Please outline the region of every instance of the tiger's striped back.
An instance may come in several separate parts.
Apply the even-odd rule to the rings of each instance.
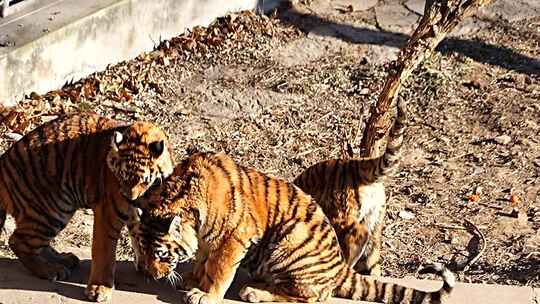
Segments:
[[[174,271],[177,264],[195,258],[194,268],[186,287],[190,289],[185,299],[187,304],[195,304],[200,302],[215,303],[223,298],[239,266],[245,267],[257,283],[250,283],[241,289],[240,296],[243,300],[251,302],[306,302],[325,301],[332,295],[367,301],[383,300],[387,303],[439,303],[451,290],[453,275],[441,267],[437,268],[444,274],[445,284],[441,290],[429,293],[379,281],[359,274],[347,264],[341,253],[335,232],[322,210],[312,198],[294,185],[285,181],[239,165],[225,154],[195,154],[184,160],[162,186],[151,191],[141,199],[141,221],[135,224],[133,235],[141,265],[155,279],[167,277],[172,283],[178,279]]]
[[[406,105],[400,100],[397,106],[397,115],[389,134],[385,153],[379,157],[371,159],[360,159],[356,158],[327,160],[318,163],[308,168],[294,180],[295,184],[315,199],[323,209],[336,231],[347,262],[351,265],[355,265],[357,270],[365,274],[381,275],[380,258],[382,227],[385,212],[386,198],[383,182],[385,178],[392,175],[397,169],[400,157],[406,120]]]
[[[48,279],[66,279],[78,262],[77,256],[59,253],[50,246],[50,242],[67,224],[77,209],[91,207],[94,211],[93,263],[87,293],[92,300],[104,300],[109,298],[113,283],[114,261],[114,250],[123,225],[135,215],[130,201],[143,194],[155,180],[163,179],[172,172],[173,166],[167,137],[156,125],[144,122],[129,124],[92,114],[81,114],[61,117],[38,127],[10,147],[0,158],[0,224],[4,224],[5,212],[15,217],[16,228],[9,240],[10,246],[24,266],[37,276]]]

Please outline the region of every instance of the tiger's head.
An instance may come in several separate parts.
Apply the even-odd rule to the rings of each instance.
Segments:
[[[140,222],[134,223],[135,227],[131,232],[131,239],[135,254],[135,265],[138,270],[142,270],[155,279],[167,278],[174,282],[175,273],[175,269],[179,263],[186,262],[194,258],[198,247],[197,236],[195,229],[189,222],[184,220],[181,216],[164,217],[146,216],[144,210]]]
[[[118,179],[121,194],[131,201],[135,200],[145,193],[154,183],[161,183],[161,181],[172,173],[174,167],[171,149],[166,135],[160,128],[153,124],[148,122],[137,122],[125,128],[123,131],[115,130],[113,133],[107,158],[107,163],[114,176]]]
[[[198,248],[198,228],[200,219],[198,212],[191,204],[190,200],[186,199],[187,193],[183,187],[186,179],[174,173],[158,187],[154,187],[137,201],[140,206],[137,210],[139,217],[139,221],[135,222],[130,230],[131,241],[135,252],[135,265],[138,270],[143,270],[155,279],[167,278],[173,282],[175,274],[174,270],[178,264],[188,261],[194,258]]]

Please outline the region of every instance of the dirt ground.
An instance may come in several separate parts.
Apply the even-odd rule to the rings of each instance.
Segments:
[[[373,9],[313,16],[309,6],[304,5],[295,10],[281,12],[270,18],[243,12],[219,20],[209,28],[201,28],[162,44],[158,50],[115,65],[104,71],[45,95],[32,94],[14,111],[4,111],[0,146],[3,151],[21,134],[61,113],[77,111],[93,111],[120,119],[143,119],[157,122],[169,132],[178,160],[192,149],[224,151],[243,164],[291,179],[312,164],[324,159],[340,157],[344,142],[356,143],[359,139],[359,127],[369,107],[376,99],[385,78],[385,65],[407,36],[379,31]],[[540,71],[540,18],[510,23],[500,20],[483,20],[486,26],[477,32],[448,39],[439,47],[439,51],[420,66],[401,92],[401,98],[407,101],[410,118],[400,172],[386,183],[389,198],[384,232],[383,273],[395,277],[415,275],[417,268],[426,261],[442,261],[459,274],[459,281],[540,286]],[[92,216],[89,210],[77,214],[54,244],[59,250],[66,246],[90,248]],[[0,255],[13,256],[5,242],[13,227],[11,220],[0,238]],[[125,237],[118,248],[119,259],[129,259],[132,252]],[[346,29],[368,39],[360,41],[335,34],[336,24],[343,34]],[[463,272],[463,267],[485,245],[478,260]],[[464,219],[474,223],[481,233],[465,230]]]

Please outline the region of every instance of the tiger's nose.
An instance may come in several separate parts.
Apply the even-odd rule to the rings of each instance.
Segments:
[[[162,265],[159,260],[157,260],[151,257],[147,257],[145,260],[145,269],[146,273],[155,279],[158,280],[162,278],[167,276],[170,272],[168,267],[166,265]]]

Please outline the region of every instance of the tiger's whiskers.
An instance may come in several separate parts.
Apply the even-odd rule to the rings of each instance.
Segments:
[[[176,287],[182,280],[182,278],[180,274],[175,270],[174,270],[167,276],[167,280],[173,287],[177,288]]]

